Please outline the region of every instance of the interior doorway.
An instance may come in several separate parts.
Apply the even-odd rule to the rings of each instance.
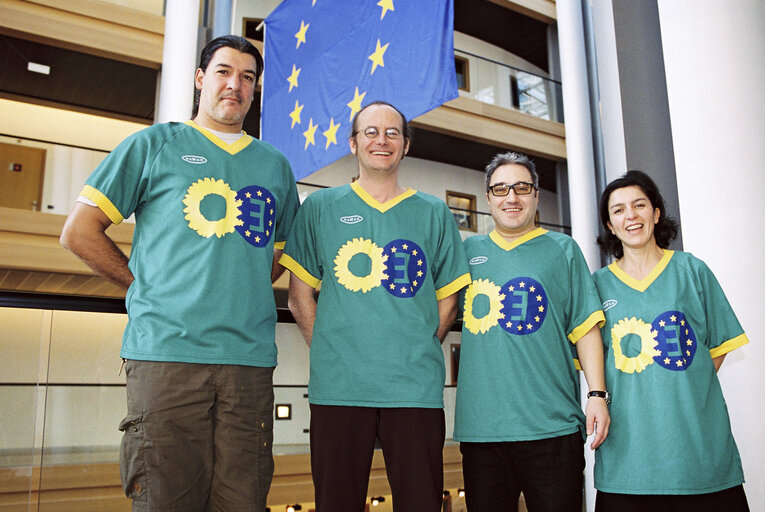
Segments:
[[[0,143],[0,206],[28,210],[40,211],[46,150],[37,148],[4,143]]]

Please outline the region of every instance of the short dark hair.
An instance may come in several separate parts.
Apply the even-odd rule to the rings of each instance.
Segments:
[[[263,59],[257,48],[249,41],[244,37],[233,35],[225,35],[212,40],[204,48],[201,53],[198,68],[205,72],[214,55],[220,48],[227,47],[234,49],[242,53],[247,53],[255,58],[256,66],[255,86],[262,74],[264,66]],[[200,92],[196,87],[195,92],[192,114],[192,118],[196,117],[198,113]]]
[[[358,131],[357,124],[357,119],[359,115],[367,109],[373,106],[386,106],[391,108],[398,113],[402,121],[402,131],[405,141],[411,143],[412,134],[411,133],[411,129],[404,114],[391,104],[383,101],[375,101],[365,105],[357,112],[353,118],[351,126],[351,130],[349,135],[349,139],[352,139]]]
[[[488,192],[491,179],[496,169],[503,165],[514,164],[524,166],[529,172],[535,187],[538,191],[538,184],[539,178],[533,161],[525,154],[509,151],[511,152],[500,153],[494,156],[485,169],[485,183],[487,192]]]
[[[663,249],[667,249],[672,240],[677,236],[679,226],[678,222],[668,216],[663,198],[655,182],[644,172],[637,170],[630,170],[622,176],[614,180],[607,185],[600,198],[599,205],[599,213],[604,233],[597,237],[597,242],[603,252],[608,255],[612,255],[618,259],[623,257],[623,246],[620,240],[608,228],[609,217],[608,203],[611,195],[615,190],[631,186],[638,186],[646,195],[653,210],[658,208],[660,212],[659,220],[654,229],[654,237],[658,246]]]

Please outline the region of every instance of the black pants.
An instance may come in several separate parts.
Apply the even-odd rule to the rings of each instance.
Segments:
[[[641,512],[645,511],[656,512],[750,512],[743,486],[738,486],[712,493],[692,495],[638,495],[607,493],[598,491],[596,499],[596,512]]]
[[[463,471],[468,512],[517,511],[519,496],[523,491],[528,512],[582,512],[584,456],[584,441],[580,432],[568,435],[540,440],[511,442],[461,443],[460,450],[463,456]]]
[[[442,409],[412,408],[382,408],[316,405],[312,404],[310,428],[311,462],[316,500],[317,512],[364,512],[375,441],[379,440],[392,493],[393,512],[437,512],[441,510],[443,483],[443,447],[445,435],[444,413]]]

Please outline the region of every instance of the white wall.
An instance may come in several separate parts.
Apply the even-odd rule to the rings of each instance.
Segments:
[[[148,125],[124,121],[76,112],[8,100],[0,99],[0,133],[10,136],[0,136],[0,142],[46,149],[46,156],[41,211],[47,213],[68,214],[86,179],[106,155],[126,137]]]
[[[765,248],[765,235],[760,226],[762,197],[765,189],[763,132],[765,127],[765,4],[760,0],[743,0],[733,3],[723,0],[658,0],[677,175],[684,247],[707,262],[719,280],[752,343],[729,354],[719,374],[732,422],[733,430],[743,460],[750,510],[765,510],[765,444],[762,440],[762,426],[765,421],[765,375],[760,368],[765,358],[765,322],[761,310],[765,281],[761,255]]]

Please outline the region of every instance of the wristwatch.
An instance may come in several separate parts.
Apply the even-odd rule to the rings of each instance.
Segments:
[[[606,391],[594,390],[595,391],[590,391],[586,394],[588,399],[592,397],[597,397],[605,399],[607,405],[611,404],[611,396],[610,392]]]

